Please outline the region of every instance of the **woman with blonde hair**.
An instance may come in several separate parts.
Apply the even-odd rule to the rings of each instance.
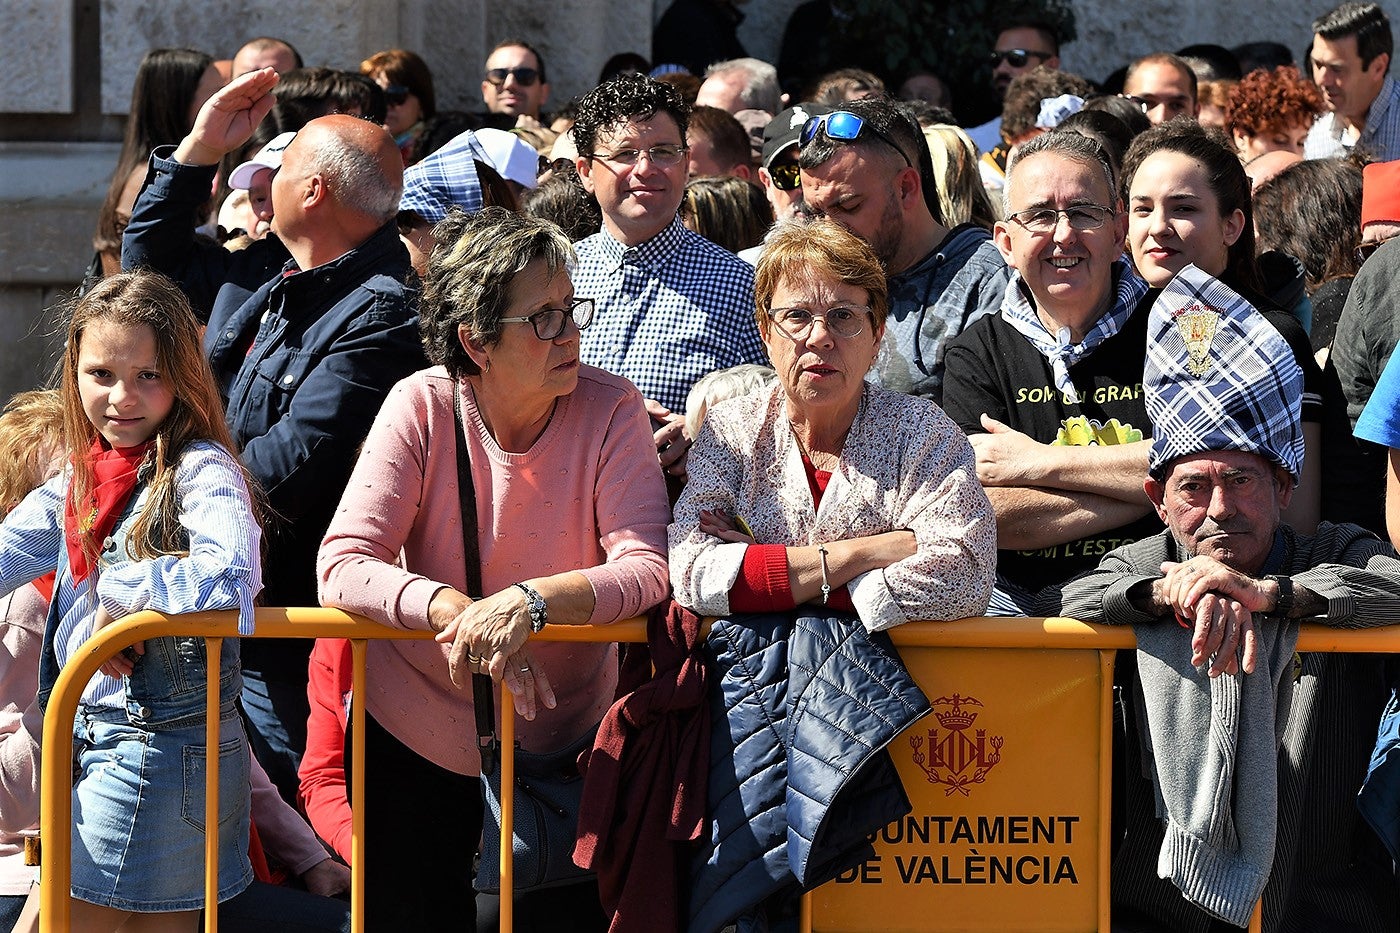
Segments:
[[[921,128],[931,154],[943,222],[950,227],[970,223],[990,232],[999,218],[995,205],[982,184],[975,145],[961,128],[947,124],[936,124]]]

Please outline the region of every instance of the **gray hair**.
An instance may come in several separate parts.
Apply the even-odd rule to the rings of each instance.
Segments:
[[[403,188],[402,179],[386,177],[375,154],[359,146],[348,145],[334,133],[318,134],[308,148],[306,165],[308,174],[321,174],[340,205],[358,212],[382,225],[396,218]]]
[[[1046,153],[1054,153],[1086,165],[1099,167],[1103,173],[1110,199],[1116,201],[1117,189],[1113,166],[1104,148],[1095,140],[1075,132],[1052,132],[1042,134],[1019,147],[1006,169],[1006,181],[1002,193],[1004,217],[1011,215],[1010,194],[1012,176],[1019,165],[1030,156]]]
[[[741,364],[730,368],[713,371],[700,378],[692,387],[687,398],[685,419],[687,435],[693,439],[697,437],[709,407],[723,400],[750,394],[772,384],[777,378],[777,374],[771,367],[754,364]]]
[[[436,241],[423,282],[419,326],[426,353],[432,363],[445,366],[454,379],[481,372],[467,353],[458,334],[464,326],[473,341],[488,347],[499,342],[502,330],[501,318],[509,308],[511,282],[533,261],[543,259],[551,276],[570,268],[576,256],[566,234],[552,221],[528,217],[494,205],[470,216],[455,206],[433,230]]]
[[[740,73],[746,76],[745,86],[739,96],[748,109],[763,110],[770,114],[777,114],[782,110],[781,93],[776,66],[759,59],[748,57],[714,63],[706,70],[705,79],[721,74]]]

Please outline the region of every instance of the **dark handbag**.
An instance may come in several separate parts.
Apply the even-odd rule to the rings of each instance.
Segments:
[[[584,781],[578,769],[578,758],[592,746],[597,726],[565,748],[543,755],[516,749],[512,848],[514,864],[513,890],[515,894],[575,883],[594,874],[577,866],[572,861]],[[501,770],[498,766],[483,776],[486,803],[483,819],[483,834],[475,886],[479,892],[499,893],[501,794]]]
[[[514,872],[512,889],[515,894],[578,882],[594,874],[572,863],[583,784],[577,760],[593,743],[596,727],[561,750],[542,754],[515,749],[514,815],[512,845]],[[500,888],[501,790],[500,743],[495,731],[495,685],[487,674],[472,674],[475,715],[485,803],[482,838],[475,887],[480,892],[497,894]],[[475,496],[461,413],[460,387],[454,386],[454,417],[458,476],[468,593],[482,593]]]

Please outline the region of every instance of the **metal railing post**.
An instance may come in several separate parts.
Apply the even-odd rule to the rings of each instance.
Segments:
[[[152,612],[137,613],[103,629],[81,647],[61,671],[50,699],[44,724],[41,769],[42,872],[40,926],[47,933],[70,929],[69,881],[71,876],[72,762],[74,718],[83,689],[105,660],[137,641],[172,635],[205,637],[210,671],[207,692],[205,829],[214,828],[206,837],[206,930],[217,930],[219,734],[219,662],[225,638],[238,637],[236,610],[167,616]],[[1070,619],[997,619],[904,625],[889,632],[895,646],[941,647],[1099,649],[1103,691],[1099,711],[1100,745],[1100,872],[1097,907],[1099,929],[1106,930],[1109,911],[1109,848],[1113,650],[1135,647],[1130,627],[1093,626]],[[364,876],[365,671],[368,639],[428,640],[433,632],[395,629],[337,610],[313,608],[264,608],[257,611],[257,637],[348,638],[352,644],[353,686],[351,705],[351,895],[352,931],[364,933]],[[1297,646],[1300,652],[1400,653],[1400,626],[1350,631],[1311,625],[1302,627]],[[604,627],[550,626],[532,638],[566,642],[645,642],[646,634],[642,620],[631,620]],[[501,929],[509,932],[513,919],[513,793],[502,791]],[[502,788],[514,786],[515,715],[512,695],[501,689]],[[811,896],[803,897],[802,930],[812,928]],[[1261,929],[1263,905],[1256,905],[1249,929]]]

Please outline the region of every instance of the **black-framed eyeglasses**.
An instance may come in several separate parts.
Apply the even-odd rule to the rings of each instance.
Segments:
[[[404,104],[408,96],[413,92],[406,86],[398,84],[386,86],[383,90],[387,104],[391,106],[398,106]]]
[[[912,167],[912,163],[908,155],[891,138],[876,127],[856,114],[846,111],[836,111],[829,114],[814,116],[808,119],[804,125],[800,135],[800,146],[805,148],[816,135],[823,126],[829,139],[848,141],[856,141],[866,129],[901,155],[907,166]]]
[[[497,68],[486,71],[485,76],[486,81],[496,87],[502,87],[509,76],[513,76],[518,84],[527,87],[533,86],[540,77],[540,73],[535,69],[522,67],[520,68]]]
[[[623,166],[633,166],[644,156],[654,165],[670,167],[677,164],[688,150],[688,146],[669,144],[662,144],[645,149],[627,148],[617,150],[611,153],[597,153],[589,158],[600,160]]]
[[[1067,220],[1071,229],[1078,231],[1087,231],[1100,228],[1108,219],[1117,213],[1111,208],[1097,205],[1087,204],[1060,209],[1045,207],[1033,208],[1010,213],[1008,217],[1030,232],[1040,234],[1050,233],[1056,230],[1061,216]]]
[[[786,191],[790,191],[799,188],[801,183],[800,172],[800,166],[794,162],[771,165],[767,170],[775,188]]]
[[[536,337],[541,340],[554,340],[563,333],[567,321],[571,319],[580,332],[585,329],[592,323],[595,307],[595,300],[588,298],[575,298],[569,304],[569,308],[546,308],[526,316],[500,317],[501,323],[527,323],[533,326]]]
[[[1035,50],[1023,49],[993,50],[989,56],[989,62],[994,68],[1004,61],[1016,68],[1025,67],[1033,57],[1040,61],[1048,60],[1054,54]]]
[[[767,314],[773,324],[789,337],[795,340],[803,340],[809,336],[816,321],[820,320],[829,331],[839,337],[847,339],[855,337],[862,333],[870,309],[865,306],[838,306],[827,309],[824,313],[816,313],[808,309],[799,307],[768,309]]]
[[[1358,265],[1364,264],[1379,248],[1394,239],[1400,238],[1400,234],[1380,240],[1362,243],[1355,248],[1354,255],[1357,261]]]

